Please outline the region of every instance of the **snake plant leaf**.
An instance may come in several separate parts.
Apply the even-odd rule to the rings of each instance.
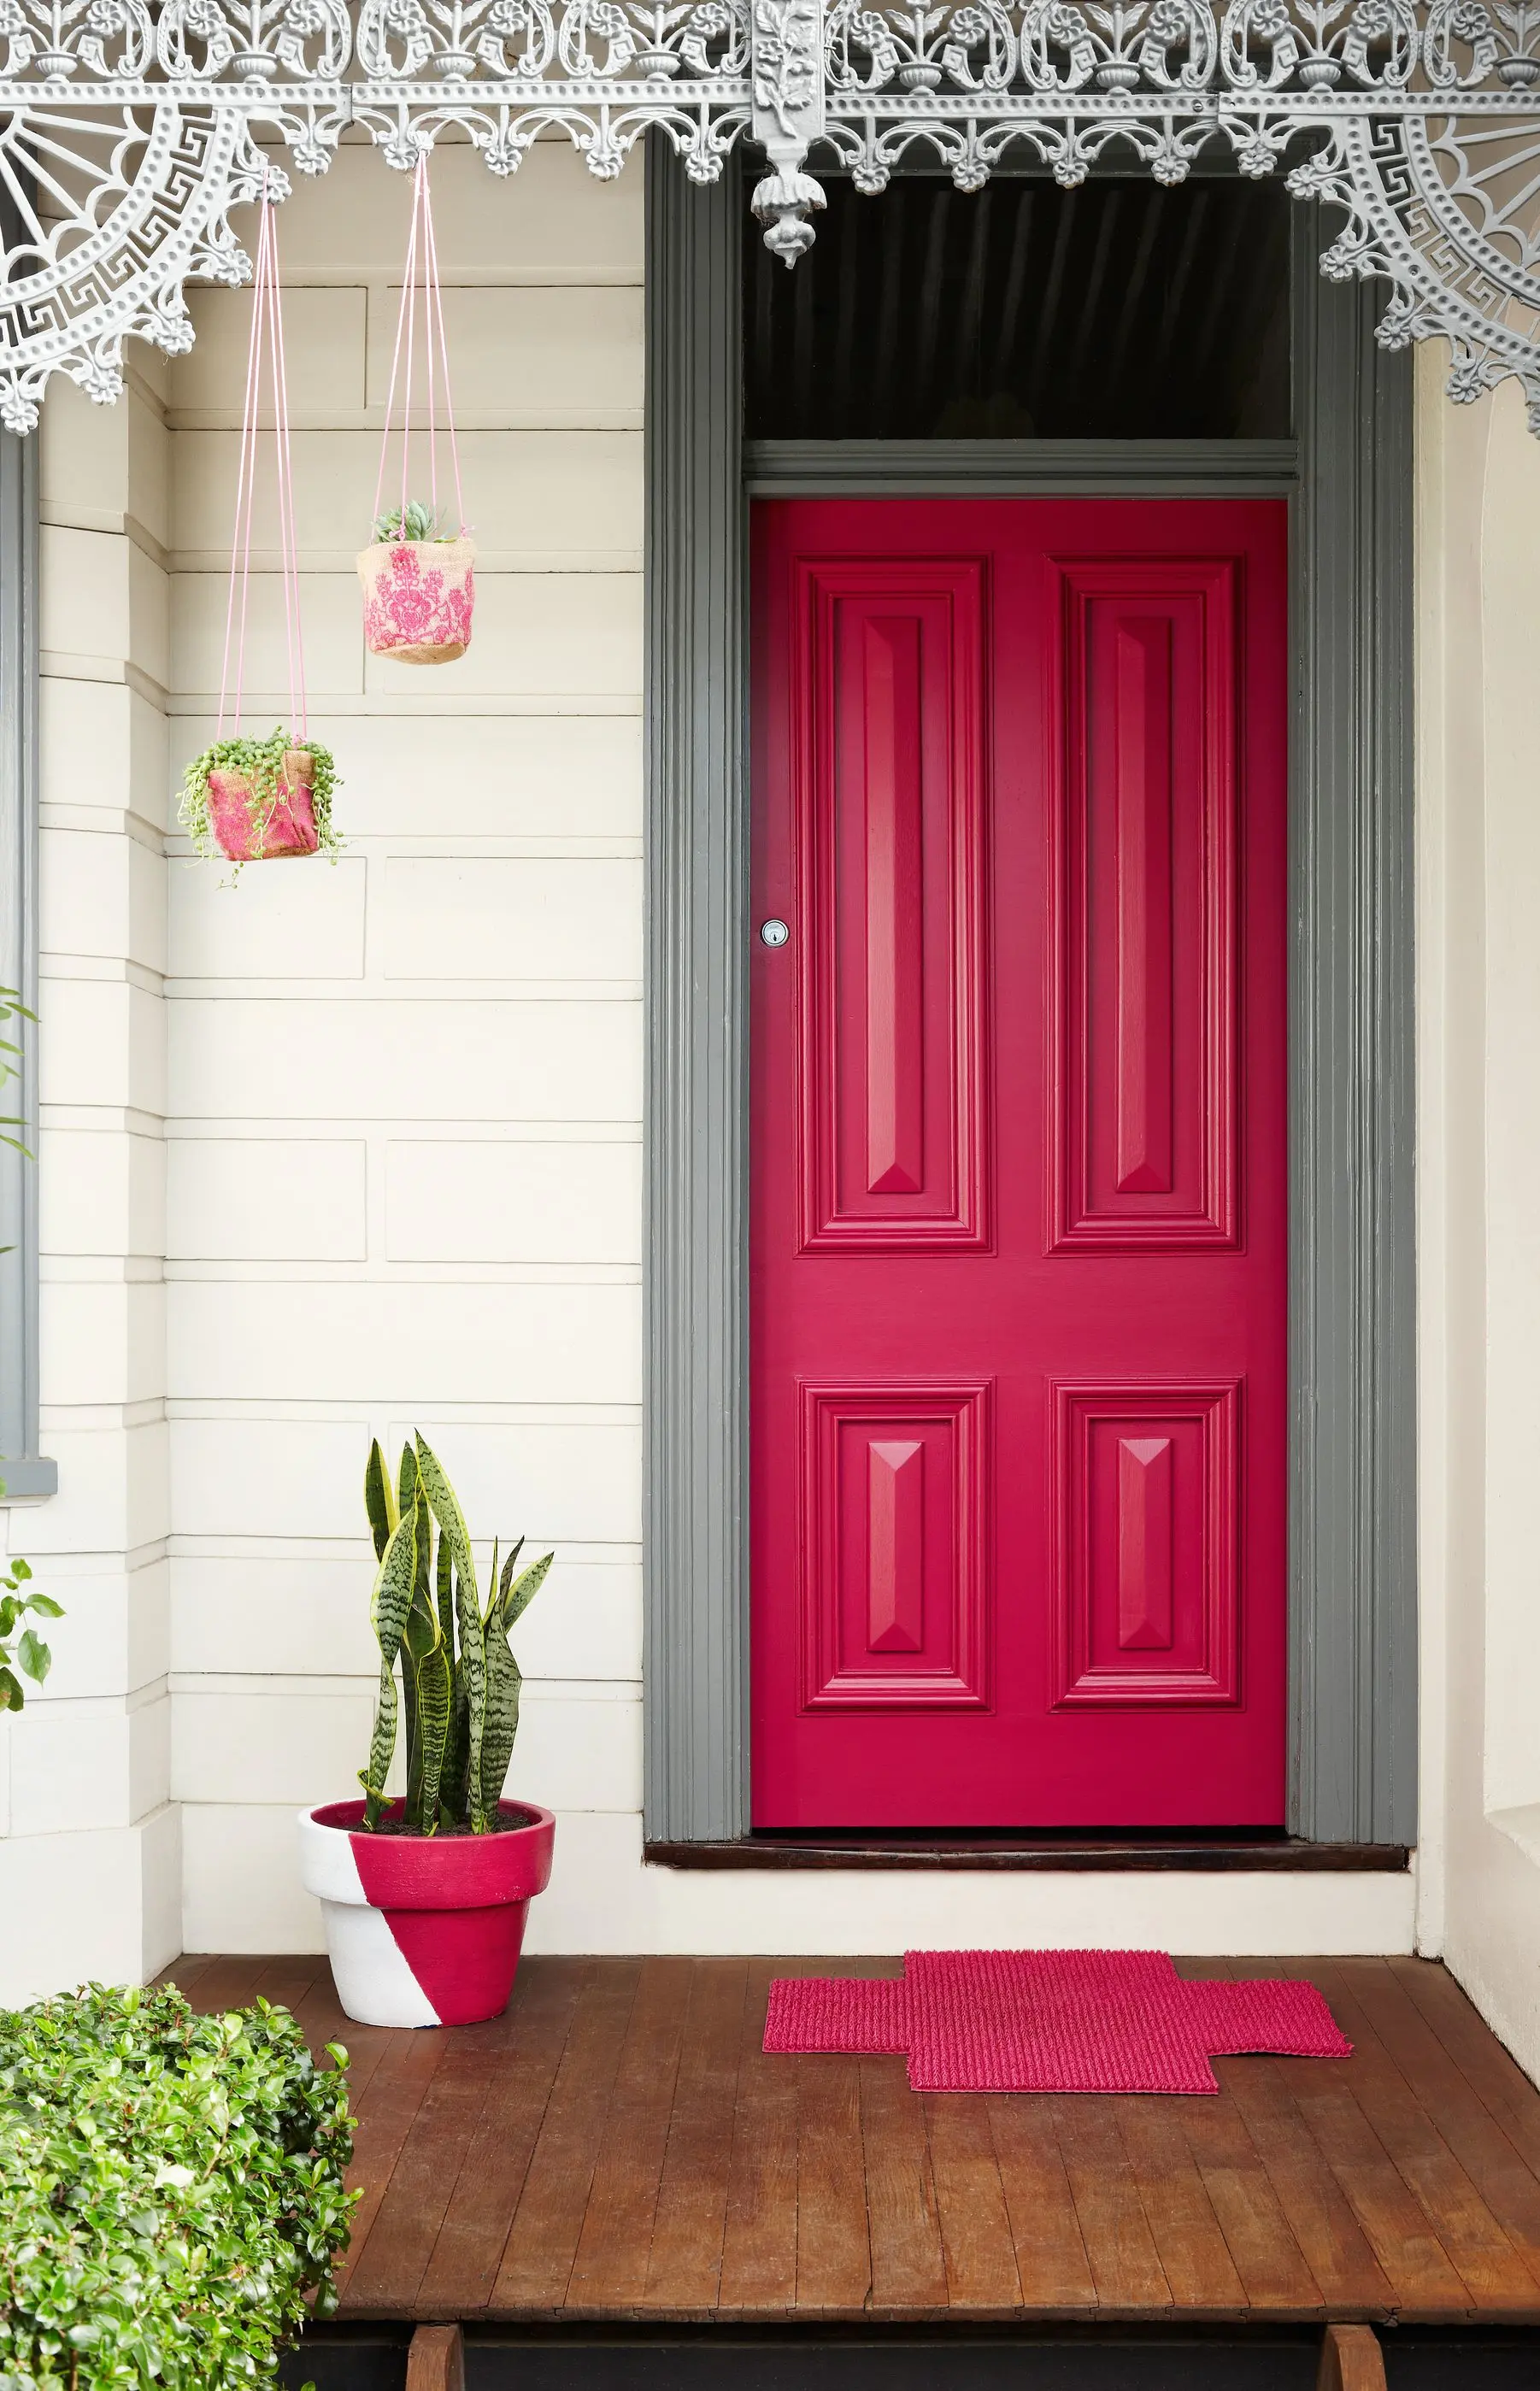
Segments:
[[[435,1737],[433,1798],[430,1805],[425,1790],[425,1733],[433,1733],[432,1725],[421,1716],[421,1700],[424,1668],[431,1668],[432,1654],[442,1646],[438,1619],[429,1594],[427,1568],[421,1565],[404,1633],[402,1683],[406,1712],[408,1764],[407,1824],[415,1830],[432,1829],[437,1808],[437,1779],[442,1761],[442,1737]],[[426,1505],[415,1506],[423,1514],[420,1531],[426,1519]]]
[[[498,1615],[505,1632],[515,1624],[544,1581],[553,1562],[554,1553],[549,1553],[536,1561],[504,1590],[499,1606]]]
[[[404,1516],[416,1499],[418,1489],[418,1477],[415,1454],[410,1443],[406,1441],[403,1446],[399,1464],[397,1499],[400,1514]]]
[[[373,1439],[366,1468],[364,1484],[365,1503],[372,1535],[377,1563],[382,1561],[387,1542],[398,1522],[399,1514],[379,1441]]]
[[[387,1544],[377,1575],[370,1615],[384,1664],[394,1665],[417,1584],[420,1511],[415,1504],[409,1513],[399,1520]]]
[[[450,1664],[435,1622],[434,1640],[414,1666],[419,1752],[416,1823],[424,1833],[434,1833],[439,1816],[443,1766],[448,1738],[452,1707],[452,1679]]]
[[[367,1796],[364,1828],[370,1832],[376,1829],[386,1799],[384,1790],[395,1746],[397,1717],[396,1690],[393,1665],[382,1661],[368,1769],[358,1773]]]
[[[522,1676],[496,1614],[488,1619],[485,1636],[486,1683],[485,1719],[480,1756],[480,1810],[488,1826],[495,1828],[498,1818],[498,1806],[511,1757],[518,1727]]]
[[[446,1825],[464,1826],[469,1824],[469,1736],[468,1698],[461,1671],[454,1671],[450,1725],[440,1788],[440,1819]]]
[[[486,1686],[485,1650],[479,1608],[476,1571],[468,1532],[454,1491],[432,1450],[419,1433],[415,1442],[420,1479],[441,1533],[450,1544],[455,1586],[459,1669],[467,1694],[468,1776],[472,1832],[485,1832],[486,1823],[480,1798]]]
[[[517,1560],[527,1539],[522,1535],[511,1549],[504,1562],[500,1583],[497,1583],[497,1570],[493,1571],[494,1585],[491,1598],[500,1608],[505,1605]]]
[[[454,1627],[454,1609],[450,1549],[447,1540],[440,1534],[436,1556],[436,1599],[441,1633],[453,1667],[455,1647]]]

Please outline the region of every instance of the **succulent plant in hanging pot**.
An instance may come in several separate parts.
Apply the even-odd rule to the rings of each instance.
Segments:
[[[377,517],[372,543],[358,554],[357,566],[364,592],[364,632],[369,652],[408,664],[438,664],[459,660],[470,644],[474,594],[474,544],[463,529],[453,535],[441,531],[437,511],[413,500]]]
[[[333,1975],[343,2010],[360,2023],[397,2026],[473,2023],[499,2014],[511,1996],[529,1900],[549,1882],[555,1825],[550,1810],[501,1799],[518,1727],[522,1677],[507,1638],[550,1569],[550,1553],[519,1571],[522,1538],[500,1566],[496,1544],[484,1606],[469,1534],[450,1480],[421,1436],[404,1447],[394,1480],[376,1441],[365,1472],[365,1500],[379,1566],[370,1611],[382,1664],[368,1766],[358,1773],[365,1798],[325,1804],[300,1814],[302,1880],[320,1899]],[[391,1800],[385,1788],[404,1725],[405,1793]]]
[[[266,738],[238,735],[218,738],[186,768],[178,813],[201,858],[222,857],[237,863],[341,850],[341,841],[332,823],[332,799],[338,778],[331,752],[319,743],[276,727]]]

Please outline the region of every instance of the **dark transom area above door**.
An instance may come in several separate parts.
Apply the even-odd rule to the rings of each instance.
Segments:
[[[1281,184],[1251,187],[1214,178],[1167,190],[1145,179],[1098,178],[1068,192],[1044,178],[1000,176],[979,194],[960,193],[943,176],[901,177],[875,202],[834,175],[815,246],[791,276],[756,241],[744,252],[745,433],[749,439],[1272,438],[1289,434],[1288,280],[1291,201]]]

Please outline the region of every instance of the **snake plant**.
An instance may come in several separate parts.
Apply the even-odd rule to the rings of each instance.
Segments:
[[[401,1821],[408,1830],[432,1835],[441,1828],[481,1833],[498,1829],[499,1802],[517,1732],[522,1677],[507,1636],[544,1580],[554,1556],[549,1553],[515,1576],[524,1538],[509,1553],[499,1573],[496,1543],[484,1610],[470,1539],[455,1492],[433,1451],[420,1435],[404,1446],[394,1480],[375,1440],[365,1472],[365,1498],[378,1565],[370,1615],[381,1654],[380,1685],[368,1768],[358,1773],[366,1796],[363,1829],[376,1831],[384,1820],[387,1780],[398,1731],[397,1662],[407,1744],[407,1791]]]

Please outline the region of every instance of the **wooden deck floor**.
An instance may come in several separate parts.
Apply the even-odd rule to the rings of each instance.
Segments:
[[[187,1959],[167,1971],[200,2007],[233,2006],[260,1993],[293,2006],[317,2047],[340,2038],[352,2053],[361,2201],[343,2284],[343,2318],[497,2322],[877,2322],[1479,2320],[1540,2323],[1540,2097],[1441,1967],[1413,1960],[1192,1961],[1184,1973],[1302,1974],[1319,1985],[1357,2049],[1352,2061],[1219,2060],[1220,2098],[912,2095],[900,2058],[765,2057],[758,2048],[771,1974],[820,1971],[821,1962],[666,1958],[526,1960],[509,2015],[486,2027],[413,2033],[356,2027],[340,2015],[324,1960]],[[898,1962],[840,1960],[830,1972],[898,1973]]]

